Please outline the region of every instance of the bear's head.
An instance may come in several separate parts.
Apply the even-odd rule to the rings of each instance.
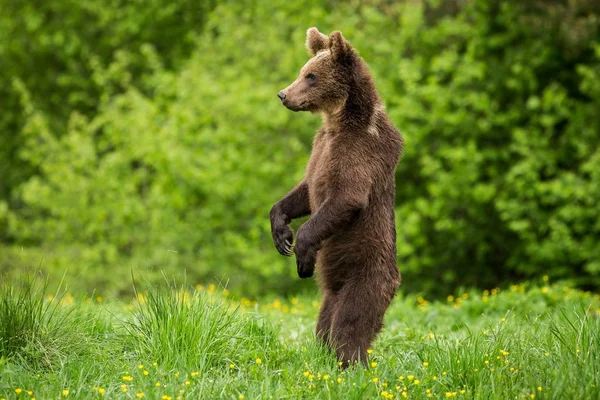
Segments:
[[[304,111],[332,113],[343,106],[349,94],[352,79],[356,69],[356,64],[360,62],[360,58],[339,30],[332,32],[329,37],[321,33],[314,27],[307,30],[306,47],[312,58],[303,66],[297,79],[290,85],[278,93],[283,105],[293,111]]]

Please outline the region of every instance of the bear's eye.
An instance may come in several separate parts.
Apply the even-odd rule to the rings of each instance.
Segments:
[[[306,79],[313,80],[317,77],[312,73],[308,73],[306,76]]]

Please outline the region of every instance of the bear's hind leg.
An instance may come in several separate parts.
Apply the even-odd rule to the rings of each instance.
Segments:
[[[330,335],[331,341],[331,346],[336,352],[338,360],[342,362],[342,369],[359,361],[364,365],[368,365],[367,351],[376,335],[381,329],[383,325],[383,316],[393,296],[375,292],[377,287],[366,283],[354,282],[346,285],[338,294],[337,307],[334,313]]]
[[[329,346],[330,341],[330,337],[331,325],[336,303],[337,295],[328,290],[325,290],[323,296],[322,303],[319,314],[316,330],[316,334],[320,341]]]

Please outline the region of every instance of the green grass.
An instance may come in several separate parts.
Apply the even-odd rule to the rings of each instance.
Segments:
[[[313,332],[319,304],[314,296],[253,302],[247,299],[232,299],[213,286],[176,290],[149,289],[128,303],[103,300],[99,297],[74,299],[64,292],[48,296],[42,287],[31,282],[20,286],[4,283],[0,288],[0,399],[58,399],[144,398],[153,399],[289,399],[453,398],[500,399],[600,399],[600,296],[571,289],[563,284],[517,285],[501,291],[460,293],[448,297],[448,301],[430,303],[415,296],[397,296],[386,317],[386,326],[373,346],[369,368],[354,368],[340,372],[334,358],[316,343]]]

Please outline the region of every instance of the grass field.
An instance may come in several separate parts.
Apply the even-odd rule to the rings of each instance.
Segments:
[[[4,282],[0,291],[0,399],[101,399],[106,398],[147,399],[340,399],[465,398],[488,399],[600,399],[600,296],[571,289],[565,285],[541,281],[537,284],[514,285],[504,290],[452,294],[444,301],[431,303],[421,297],[398,295],[386,317],[386,325],[370,352],[370,367],[340,371],[335,359],[316,343],[313,333],[319,299],[311,295],[288,299],[251,300],[231,298],[226,291],[212,286],[175,290],[151,288],[140,293],[129,303],[95,297],[76,299],[65,293],[50,295],[34,283],[18,286]]]

